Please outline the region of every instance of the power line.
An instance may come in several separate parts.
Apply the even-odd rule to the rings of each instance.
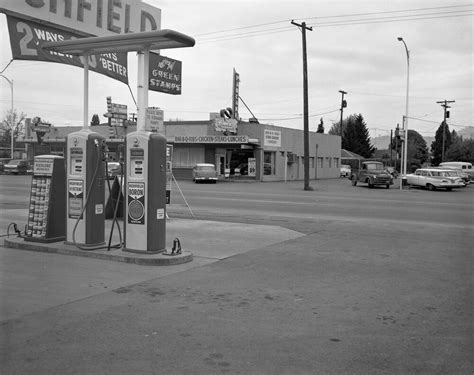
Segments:
[[[412,18],[392,17],[382,18],[378,20],[377,19],[357,20],[350,20],[338,22],[330,22],[317,24],[313,24],[314,27],[326,27],[337,26],[360,25],[378,23],[397,22],[404,21],[425,20],[432,19],[449,18],[466,16],[470,16],[474,15],[474,12],[461,14],[453,15],[447,15],[431,17],[425,17],[424,15],[404,16],[402,17],[410,17]]]
[[[362,13],[356,13],[344,15],[312,17],[308,19],[317,19],[344,18],[351,17],[353,18],[339,21],[332,21],[319,23],[314,25],[318,27],[339,26],[359,24],[365,24],[385,22],[392,22],[416,20],[444,18],[466,16],[473,16],[472,10],[461,10],[445,12],[427,13],[423,13],[408,15],[401,15],[389,17],[383,17],[354,19],[353,17],[357,17],[371,15],[378,15],[420,11],[466,7],[473,7],[469,4],[467,5],[449,6],[439,7],[421,8],[393,11]],[[250,31],[245,33],[241,33],[205,38],[201,43],[207,43],[265,35],[281,32],[290,31],[292,28],[283,27],[278,28]],[[208,35],[224,33],[234,31],[243,30],[287,22],[287,20],[282,20],[268,23],[246,26],[213,32],[209,32],[197,35]],[[464,13],[462,14],[453,14],[451,13]],[[434,15],[436,17],[426,17]]]
[[[443,9],[459,8],[464,7],[472,7],[472,4],[467,4],[463,5],[456,5],[435,7],[417,8],[411,9],[407,9],[391,11],[372,12],[364,13],[356,13],[337,15],[329,16],[325,16],[307,17],[307,19],[326,19],[335,18],[356,17],[361,16],[390,14],[397,13],[412,12],[432,10]],[[197,37],[208,35],[217,34],[246,29],[255,28],[289,22],[291,19],[287,19],[283,20],[264,23],[258,24],[239,27],[198,34],[194,35]],[[293,20],[297,20],[302,18],[293,18]]]
[[[356,13],[348,15],[323,16],[309,17],[306,19],[319,19],[336,18],[340,18],[358,16],[363,16],[381,14],[387,14],[398,13],[409,12],[420,11],[440,9],[447,9],[465,7],[473,7],[473,4],[465,4],[463,5],[456,5],[436,7],[420,8],[408,9],[402,10],[388,11],[376,12],[360,13]]]
[[[261,121],[281,121],[294,120],[303,118],[303,115],[301,115],[296,117],[280,118],[273,118],[261,119]],[[340,109],[339,108],[330,111],[318,113],[312,115],[308,115],[308,117],[313,117],[320,116],[326,114],[337,112],[339,112]]]

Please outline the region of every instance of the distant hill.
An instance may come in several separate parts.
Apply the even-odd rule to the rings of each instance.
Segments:
[[[474,127],[466,127],[464,128],[459,130],[455,129],[457,134],[465,139],[474,138]]]
[[[371,138],[371,142],[373,146],[380,150],[388,149],[390,144],[390,136],[378,136],[380,137]],[[474,127],[466,127],[459,130],[455,129],[457,134],[465,139],[474,138]],[[423,136],[429,149],[431,148],[431,145],[435,138],[434,136]]]

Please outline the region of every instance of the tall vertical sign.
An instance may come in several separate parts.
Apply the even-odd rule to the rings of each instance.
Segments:
[[[239,76],[234,67],[233,72],[233,87],[232,104],[233,118],[237,120],[239,120],[239,88],[240,80]]]

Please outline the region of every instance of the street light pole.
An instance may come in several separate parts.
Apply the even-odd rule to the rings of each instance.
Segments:
[[[14,104],[13,93],[13,80],[8,79],[8,78],[1,74],[0,75],[0,76],[4,78],[9,84],[11,89],[11,159],[14,159],[14,133],[14,118],[13,114],[14,108],[13,102]]]
[[[403,42],[406,51],[407,61],[407,74],[406,97],[406,107],[404,119],[403,124],[404,135],[403,156],[403,170],[401,182],[400,189],[402,189],[403,179],[407,180],[406,179],[407,167],[407,155],[408,133],[408,124],[409,102],[409,80],[410,62],[409,58],[410,54],[407,45],[402,37],[398,37],[397,40]]]

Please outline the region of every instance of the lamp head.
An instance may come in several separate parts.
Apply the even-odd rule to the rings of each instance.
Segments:
[[[401,37],[397,37],[398,42],[399,41],[403,41],[403,38]]]

